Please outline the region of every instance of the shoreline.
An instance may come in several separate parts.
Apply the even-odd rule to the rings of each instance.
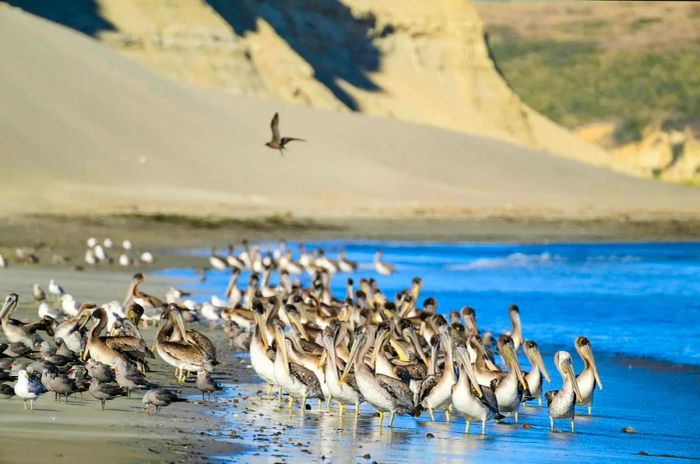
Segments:
[[[318,240],[349,239],[432,242],[515,242],[519,243],[636,242],[691,242],[700,240],[700,218],[636,219],[629,218],[567,219],[546,219],[495,217],[487,218],[381,218],[347,219],[298,218],[283,216],[266,216],[243,218],[204,216],[154,215],[118,215],[84,216],[41,215],[0,217],[0,253],[8,255],[13,247],[28,247],[82,251],[85,240],[90,236],[107,237],[118,240],[128,237],[138,246],[164,250],[163,237],[167,237],[167,248],[225,246],[230,243],[239,244],[242,239],[254,236],[256,240]]]

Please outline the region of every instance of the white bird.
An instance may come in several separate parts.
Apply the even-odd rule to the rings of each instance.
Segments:
[[[80,303],[75,300],[73,296],[69,294],[65,294],[61,299],[61,309],[67,317],[77,317],[78,313],[79,313]]]
[[[132,242],[129,240],[127,239],[122,242],[122,246],[124,250],[131,250],[132,248]]]
[[[119,265],[124,266],[128,266],[132,265],[131,260],[127,254],[122,253],[119,257],[118,260]]]
[[[143,263],[150,264],[154,263],[154,258],[151,252],[143,252],[140,257],[140,259]]]
[[[104,247],[110,249],[108,248],[112,248],[113,244],[113,241],[109,238],[105,238],[103,242]]]
[[[7,262],[3,255],[1,253],[0,256],[0,268],[6,268],[7,266]]]
[[[88,238],[86,243],[89,248],[93,248],[97,243],[97,239],[93,237],[89,237],[91,238]]]
[[[40,395],[47,391],[39,379],[31,378],[26,370],[23,369],[18,372],[18,378],[14,388],[15,395],[22,399],[24,403],[25,410],[27,410],[27,401],[30,401],[30,409],[33,410],[33,402]]]
[[[98,261],[106,261],[107,259],[107,255],[104,249],[101,245],[96,245],[94,248],[94,254]]]
[[[221,319],[219,309],[209,302],[203,302],[201,309],[201,315],[210,322],[210,325],[214,325]]]
[[[49,283],[48,290],[51,294],[57,297],[60,297],[65,294],[64,290],[55,280],[51,279]]]
[[[88,248],[85,253],[84,259],[87,264],[91,266],[95,266],[97,263],[97,259],[94,252],[92,248]]]
[[[212,295],[210,302],[212,305],[218,308],[225,308],[229,307],[229,302],[226,300],[221,298],[216,295]]]
[[[374,256],[374,266],[376,271],[381,275],[387,276],[393,274],[395,270],[394,266],[386,262],[382,262],[383,250],[378,250]]]
[[[42,302],[38,308],[38,314],[39,318],[43,318],[47,316],[53,319],[58,319],[59,315],[59,310],[50,307],[48,303]]]

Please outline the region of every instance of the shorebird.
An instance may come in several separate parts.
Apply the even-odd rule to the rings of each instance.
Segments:
[[[548,391],[545,396],[547,402],[550,421],[550,430],[554,432],[554,419],[569,418],[571,427],[571,433],[574,433],[574,407],[577,397],[581,397],[581,393],[574,374],[571,356],[567,351],[560,351],[556,353],[554,358],[555,364],[563,379],[563,385],[561,389],[554,391]]]
[[[146,414],[150,416],[150,406],[155,406],[156,411],[156,415],[158,415],[161,407],[166,407],[175,402],[186,402],[187,400],[179,397],[175,392],[162,388],[156,388],[147,391],[144,395],[142,402],[146,407]]]
[[[542,376],[546,379],[548,383],[552,381],[544,365],[537,343],[528,339],[523,345],[524,351],[531,365],[531,370],[524,375],[528,386],[528,390],[523,401],[529,401],[537,398],[539,407],[542,405]]]
[[[412,414],[416,411],[413,402],[412,393],[405,382],[382,374],[374,374],[375,366],[368,366],[365,362],[365,358],[371,347],[375,344],[376,326],[363,326],[356,334],[348,362],[339,383],[343,384],[353,366],[358,387],[366,401],[380,412],[380,428],[383,424],[384,417],[386,412],[390,412],[389,427],[392,427],[395,414],[408,413]]]
[[[62,296],[63,296],[65,292],[61,285],[54,281],[56,280],[51,279],[49,283],[48,289],[49,293],[53,295],[58,299]]]
[[[90,384],[88,391],[93,397],[101,402],[101,409],[104,410],[106,401],[111,400],[120,396],[126,396],[126,392],[116,383],[111,382],[105,383],[100,382],[93,378]]]
[[[222,388],[215,379],[213,379],[210,373],[205,370],[198,370],[197,373],[196,385],[202,394],[202,399],[205,399],[205,395],[208,394],[210,399],[212,393],[218,391],[222,390]]]
[[[30,410],[33,410],[33,401],[38,398],[39,395],[46,392],[46,389],[39,379],[36,378],[29,375],[28,371],[23,369],[18,372],[18,378],[14,388],[14,394],[24,401],[24,407],[27,411],[27,400],[30,404]]]
[[[500,418],[497,401],[494,391],[491,387],[480,386],[477,381],[472,366],[466,346],[461,345],[456,348],[456,353],[458,364],[458,378],[451,392],[451,399],[454,410],[464,416],[466,422],[465,427],[465,433],[469,433],[471,421],[480,421],[482,424],[482,435],[485,435],[486,421],[489,419]]]
[[[33,283],[32,288],[34,300],[40,302],[45,300],[46,299],[46,295],[44,291],[38,283]]]
[[[383,250],[378,250],[374,256],[374,266],[376,271],[381,275],[387,276],[393,274],[395,270],[394,266],[386,262],[382,261],[383,254]]]
[[[271,121],[272,139],[264,145],[272,149],[278,150],[283,157],[285,147],[289,142],[294,141],[305,141],[304,139],[292,137],[281,137],[279,130],[279,116],[276,112]]]
[[[592,412],[593,395],[595,390],[596,384],[601,391],[604,387],[599,377],[596,364],[589,339],[581,336],[576,339],[575,347],[584,363],[584,370],[577,376],[576,381],[581,393],[578,398],[578,404],[583,405],[587,405],[589,417]]]

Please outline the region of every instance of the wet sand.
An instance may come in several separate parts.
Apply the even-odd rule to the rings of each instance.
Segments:
[[[315,405],[302,416],[297,405],[290,416],[285,404],[266,397],[266,389],[247,366],[247,354],[228,353],[221,332],[199,328],[215,339],[222,353],[216,373],[227,389],[210,403],[201,405],[197,392],[189,386],[183,391],[193,402],[169,406],[160,417],[146,417],[139,399],[118,399],[108,403],[106,412],[98,409],[99,403],[88,396],[70,399],[70,404],[58,403],[48,394],[35,403],[37,411],[25,413],[19,399],[0,400],[0,462],[53,462],[100,459],[107,462],[191,462],[223,460],[227,462],[421,462],[429,459],[439,462],[477,462],[530,459],[540,462],[593,462],[646,462],[652,457],[665,460],[700,460],[700,423],[694,412],[700,410],[700,371],[696,368],[636,359],[599,356],[600,372],[606,390],[597,393],[592,417],[577,417],[577,434],[549,432],[546,410],[524,408],[519,426],[507,419],[501,424],[488,423],[487,436],[463,435],[464,420],[454,418],[449,425],[439,413],[435,424],[426,418],[397,417],[394,428],[379,429],[371,408],[364,406],[356,424],[350,410],[341,421],[336,410],[318,412]],[[36,305],[30,302],[31,283],[56,279],[80,301],[103,302],[122,298],[133,270],[102,269],[77,272],[70,269],[18,265],[0,271],[0,293],[19,292],[21,300],[19,319],[36,318]],[[188,282],[148,276],[145,291],[160,294],[170,285],[187,286]],[[160,359],[154,363],[153,382],[172,385],[170,371]],[[554,376],[551,388],[557,388],[560,382],[551,361],[554,347],[541,346],[546,364]],[[191,258],[174,255],[161,261],[188,266]],[[636,434],[621,433],[623,427],[634,427]],[[144,333],[149,342],[155,334],[152,328]],[[569,424],[560,421],[557,425],[566,432]]]
[[[119,398],[108,402],[104,411],[100,410],[100,403],[87,393],[70,398],[68,403],[54,401],[52,393],[43,394],[34,404],[35,412],[25,412],[21,399],[0,400],[0,462],[17,463],[62,462],[83,462],[98,461],[114,463],[151,462],[206,462],[211,452],[235,453],[237,447],[226,442],[214,442],[210,436],[218,426],[218,421],[210,415],[211,405],[202,403],[198,392],[190,384],[181,391],[191,401],[164,408],[160,416],[146,416],[141,400],[142,396],[135,393],[131,399]],[[42,282],[44,286],[53,277],[80,301],[106,302],[114,299],[121,300],[130,280],[130,273],[109,271],[79,273],[71,270],[26,268],[3,269],[0,275],[0,294],[5,295],[13,290],[20,295],[20,305],[15,317],[21,320],[37,319],[36,304],[31,302],[31,282]],[[171,369],[160,358],[151,364],[153,372],[149,373],[149,380],[158,384],[175,388]],[[216,373],[228,382],[240,368],[237,363],[232,366],[225,358]],[[166,283],[150,276],[147,285],[154,292],[164,292],[167,288]],[[155,330],[150,328],[143,333],[149,344],[155,336]],[[218,347],[223,348],[220,331],[213,334]]]

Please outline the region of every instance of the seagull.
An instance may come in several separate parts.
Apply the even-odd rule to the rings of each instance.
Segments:
[[[279,131],[279,117],[276,112],[272,119],[271,123],[272,139],[264,145],[270,148],[274,149],[279,150],[281,155],[283,156],[284,151],[286,144],[292,141],[305,141],[304,139],[291,137],[281,137]]]
[[[50,293],[56,297],[59,298],[64,295],[65,292],[63,288],[57,283],[52,279],[51,279],[49,283],[48,289],[49,293]]]

